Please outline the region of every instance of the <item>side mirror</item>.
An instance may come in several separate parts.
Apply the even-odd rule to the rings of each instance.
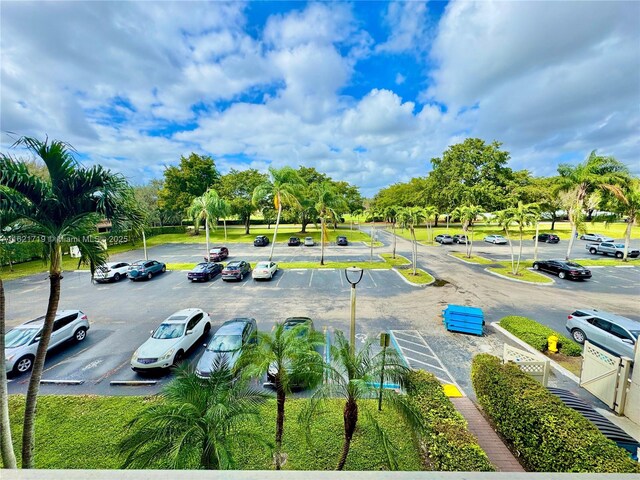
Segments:
[[[153,335],[154,331],[155,330],[150,330],[150,335]]]
[[[205,342],[203,345],[204,348],[207,348],[207,344]]]
[[[41,338],[39,335],[37,338],[36,336],[33,340],[33,343],[39,342],[41,339]]]
[[[185,333],[185,335],[191,335],[193,332],[193,330],[187,330]]]

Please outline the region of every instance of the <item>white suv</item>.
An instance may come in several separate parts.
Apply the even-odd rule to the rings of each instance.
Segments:
[[[97,282],[118,281],[122,278],[126,277],[128,273],[129,267],[129,263],[123,262],[109,262],[104,265],[99,267],[98,266],[94,274],[94,280]]]
[[[39,343],[44,322],[44,317],[40,317],[12,329],[5,335],[5,351],[6,371],[16,374],[26,373],[32,368]],[[83,341],[90,326],[87,316],[81,310],[64,310],[56,312],[53,329],[47,351],[69,340],[79,342]]]

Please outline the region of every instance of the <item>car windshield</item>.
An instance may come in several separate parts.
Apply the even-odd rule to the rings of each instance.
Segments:
[[[217,254],[221,253],[221,249],[219,248],[214,248],[210,250],[210,253],[213,254]]]
[[[139,262],[135,262],[130,265],[130,267],[137,267],[144,266],[145,261],[141,261]]]
[[[208,346],[208,350],[216,352],[229,352],[237,350],[242,346],[242,335],[216,335],[212,340],[211,344]]]
[[[5,348],[14,348],[22,346],[28,343],[35,336],[39,329],[29,328],[18,328],[20,329],[15,329],[8,332],[5,337]]]
[[[615,244],[614,247],[617,248],[623,249],[624,248],[624,244]]]
[[[268,269],[269,267],[269,263],[267,262],[260,262],[256,265],[256,269]]]
[[[228,265],[226,268],[226,270],[237,270],[238,268],[238,266],[236,265]]]
[[[184,332],[185,326],[184,324],[179,324],[163,323],[156,330],[153,334],[152,338],[157,339],[173,339],[178,338],[182,336]]]

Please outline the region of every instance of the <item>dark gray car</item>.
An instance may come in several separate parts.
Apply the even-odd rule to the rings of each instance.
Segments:
[[[213,364],[215,360],[225,357],[230,367],[233,368],[238,359],[243,347],[248,344],[257,342],[257,324],[255,319],[251,318],[235,318],[224,323],[216,332],[200,358],[196,367],[196,374],[201,377],[206,378],[210,376]]]

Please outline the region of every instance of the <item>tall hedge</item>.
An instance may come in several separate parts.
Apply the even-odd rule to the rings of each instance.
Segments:
[[[477,439],[467,430],[467,423],[445,395],[441,385],[432,374],[419,370],[410,373],[407,389],[407,393],[411,402],[417,407],[428,429],[416,438],[426,455],[425,462],[428,469],[436,471],[494,471],[495,469],[484,452],[477,443]]]
[[[640,473],[640,465],[632,460],[626,451],[604,436],[598,429],[579,413],[567,407],[542,385],[523,372],[514,364],[502,364],[499,358],[486,354],[476,355],[472,363],[472,382],[478,400],[485,412],[492,420],[498,432],[512,444],[529,470],[543,472]]]
[[[560,353],[570,356],[580,356],[582,352],[581,346],[575,342],[550,328],[541,324],[530,318],[518,316],[508,316],[500,320],[500,326],[538,350],[543,352],[548,350],[548,336],[555,335],[558,339],[558,346]]]

